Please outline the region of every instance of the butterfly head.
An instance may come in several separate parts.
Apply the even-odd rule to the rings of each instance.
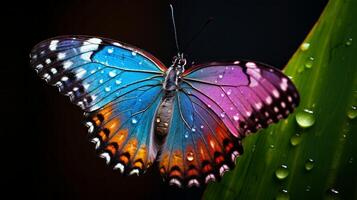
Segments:
[[[177,74],[178,75],[182,74],[184,72],[184,68],[187,62],[187,61],[184,57],[183,53],[178,53],[177,55],[173,57],[173,59],[171,67],[173,67],[173,70],[174,68]]]

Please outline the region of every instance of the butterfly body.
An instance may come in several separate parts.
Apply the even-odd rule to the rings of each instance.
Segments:
[[[32,66],[40,76],[50,84],[58,87],[61,93],[70,97],[71,101],[83,109],[86,114],[86,124],[89,128],[89,138],[94,143],[98,152],[112,168],[126,175],[141,174],[157,160],[160,172],[169,184],[185,187],[198,186],[220,179],[223,174],[234,167],[236,158],[244,152],[240,141],[247,135],[287,117],[299,103],[299,96],[295,87],[288,77],[270,66],[250,61],[239,61],[228,63],[212,63],[189,67],[185,71],[186,61],[182,54],[178,54],[168,68],[152,55],[138,48],[108,39],[85,36],[64,36],[46,40],[35,46],[30,55]]]

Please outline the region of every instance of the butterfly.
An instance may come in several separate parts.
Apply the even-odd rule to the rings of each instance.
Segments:
[[[220,180],[224,173],[234,167],[236,159],[243,153],[242,141],[244,137],[288,116],[299,103],[298,91],[289,78],[280,71],[265,64],[249,61],[239,61],[223,63],[216,62],[192,66],[188,65],[183,54],[174,55],[172,64],[168,67],[146,51],[124,43],[104,38],[85,36],[61,36],[43,41],[34,47],[30,54],[30,64],[42,79],[51,85],[57,86],[60,93],[69,96],[70,100],[84,111],[90,139],[99,153],[109,166],[125,175],[139,175],[145,172],[154,162],[158,162],[159,171],[169,184],[184,187],[201,186],[213,181]]]

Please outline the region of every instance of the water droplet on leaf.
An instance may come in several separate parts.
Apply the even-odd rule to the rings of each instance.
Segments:
[[[355,119],[357,116],[357,106],[351,106],[349,110],[347,111],[347,115],[349,119]]]
[[[352,44],[353,39],[352,38],[348,38],[345,43],[346,47],[347,46],[353,45]]]
[[[307,68],[311,68],[313,66],[314,58],[313,57],[309,57],[309,59],[308,57],[305,63],[305,67]]]
[[[303,51],[307,51],[309,49],[310,45],[310,43],[303,43],[300,47],[301,50]]]
[[[281,165],[275,172],[276,177],[280,180],[282,180],[286,178],[289,174],[288,167],[285,165]]]
[[[287,190],[283,190],[279,193],[278,194],[276,197],[276,200],[289,200],[289,195]]]
[[[296,115],[296,120],[299,126],[303,128],[307,128],[312,126],[315,122],[315,117],[313,111],[306,109],[302,110],[304,111],[299,111]]]
[[[294,135],[290,138],[290,142],[292,146],[296,146],[300,143],[302,139],[300,134],[296,134]]]
[[[314,165],[314,160],[310,158],[305,162],[305,170],[310,171],[313,169]]]

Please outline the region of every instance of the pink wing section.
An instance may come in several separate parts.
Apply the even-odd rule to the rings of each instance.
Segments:
[[[270,66],[253,62],[239,61],[232,63],[215,63],[197,66],[185,72],[182,77],[182,89],[186,92],[194,95],[205,103],[224,123],[233,135],[240,138],[251,132],[255,132],[260,129],[266,127],[271,123],[276,122],[280,119],[285,118],[290,114],[299,103],[299,95],[295,87],[289,78],[280,71]]]

